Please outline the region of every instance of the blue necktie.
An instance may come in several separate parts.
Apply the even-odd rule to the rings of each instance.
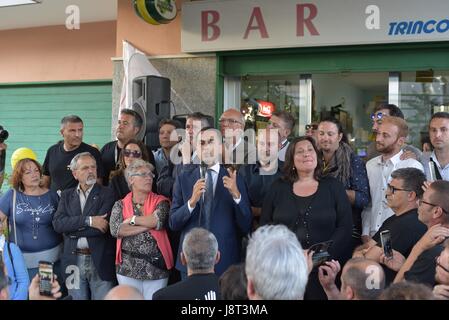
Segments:
[[[214,197],[213,190],[213,181],[212,176],[211,169],[207,169],[206,180],[206,189],[204,195],[204,206],[203,210],[204,222],[203,227],[208,230],[210,229],[210,217],[212,213],[213,197]]]

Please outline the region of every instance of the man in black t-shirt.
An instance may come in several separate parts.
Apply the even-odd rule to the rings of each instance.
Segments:
[[[131,109],[121,109],[116,130],[117,140],[111,141],[104,145],[100,152],[101,154],[101,160],[104,168],[103,179],[103,184],[108,185],[110,172],[115,170],[121,151],[127,142],[136,138],[143,124],[143,121],[140,115],[135,111]],[[155,168],[156,166],[154,156],[150,148],[147,145],[147,149],[149,157],[149,161]]]
[[[63,137],[63,139],[48,149],[46,155],[43,166],[43,184],[46,186],[59,193],[69,188],[77,187],[78,182],[73,176],[69,166],[71,161],[75,155],[84,152],[88,152],[95,157],[97,165],[97,174],[100,178],[103,174],[103,168],[101,162],[101,155],[97,149],[83,142],[83,121],[77,115],[70,115],[64,117],[61,121],[61,127],[60,132]],[[101,185],[101,178],[97,180]]]
[[[391,175],[392,179],[387,185],[386,194],[386,200],[389,207],[396,213],[384,222],[378,231],[368,243],[356,249],[354,256],[362,256],[376,261],[380,263],[383,252],[381,238],[380,234],[384,231],[389,230],[392,248],[404,256],[408,256],[413,247],[426,232],[426,226],[418,220],[417,205],[417,200],[422,196],[423,192],[422,186],[426,180],[425,174],[421,170],[414,168],[404,168],[393,171]],[[395,271],[383,265],[385,276],[386,285],[392,283],[396,275]]]
[[[419,201],[418,212],[419,220],[427,226],[428,230],[415,245],[406,259],[403,255],[394,250],[392,259],[388,259],[381,257],[382,262],[391,269],[398,271],[396,276],[394,282],[398,282],[404,279],[434,286],[435,282],[435,277],[436,259],[443,249],[442,243],[445,238],[449,237],[449,181],[438,180],[434,182],[428,187]]]
[[[187,266],[187,279],[159,290],[153,294],[153,300],[220,300],[220,291],[217,277],[214,272],[214,265],[220,260],[220,253],[218,250],[218,243],[214,235],[210,232],[202,228],[194,228],[187,233],[184,239],[182,246],[181,259],[183,264]]]

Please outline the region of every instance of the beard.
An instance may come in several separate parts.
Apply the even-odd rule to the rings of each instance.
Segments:
[[[394,143],[389,145],[381,145],[376,142],[376,150],[380,153],[389,153],[393,152],[395,148],[395,144]]]
[[[92,186],[93,185],[96,183],[96,178],[94,177],[88,177],[88,179],[86,181],[86,185]]]

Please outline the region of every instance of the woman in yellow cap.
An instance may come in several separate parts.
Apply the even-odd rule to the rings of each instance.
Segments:
[[[56,193],[48,189],[41,186],[42,169],[39,163],[35,159],[26,158],[20,160],[15,164],[10,181],[12,188],[5,193],[0,199],[0,220],[3,221],[8,218],[11,232],[10,236],[10,240],[19,246],[24,256],[30,279],[34,277],[38,271],[38,262],[42,260],[54,263],[58,262],[60,254],[62,239],[60,235],[54,231],[52,223],[53,216],[57,208],[59,199]]]

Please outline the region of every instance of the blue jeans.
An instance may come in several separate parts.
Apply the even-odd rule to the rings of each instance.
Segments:
[[[100,278],[90,255],[77,255],[77,267],[76,271],[68,275],[66,282],[68,290],[68,294],[72,296],[73,300],[103,300],[109,290],[113,288],[116,284],[112,281],[105,281]]]

